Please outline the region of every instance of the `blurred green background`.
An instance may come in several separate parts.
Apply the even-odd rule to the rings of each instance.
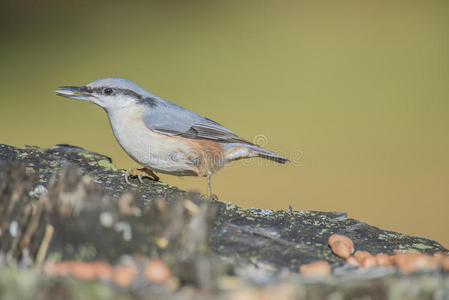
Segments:
[[[95,105],[56,97],[54,88],[61,85],[82,85],[102,77],[120,76],[134,81],[158,95],[217,121],[248,140],[258,139],[267,142],[266,148],[283,154],[294,161],[286,167],[258,159],[233,163],[212,178],[214,191],[222,199],[245,207],[286,208],[348,212],[350,216],[386,229],[432,238],[449,248],[449,1],[159,1],[4,1],[0,10],[0,142],[20,146],[26,144],[47,147],[60,143],[72,144],[110,156],[119,168],[137,166],[122,150],[114,138],[105,113]],[[206,192],[206,179],[161,175],[164,182],[186,189]]]

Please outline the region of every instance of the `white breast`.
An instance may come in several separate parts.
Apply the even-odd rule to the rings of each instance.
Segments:
[[[135,161],[142,165],[158,172],[181,176],[184,175],[196,175],[196,168],[191,160],[196,156],[184,141],[153,132],[146,127],[142,119],[143,106],[139,105],[134,105],[112,112],[108,112],[109,119],[115,136],[122,147]]]

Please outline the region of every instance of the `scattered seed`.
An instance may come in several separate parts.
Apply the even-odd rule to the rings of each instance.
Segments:
[[[138,271],[135,266],[133,266],[129,264],[121,264],[115,268],[114,276],[113,277],[113,281],[118,285],[122,287],[126,287],[130,285],[136,277],[138,272]]]
[[[344,242],[340,240],[336,240],[331,246],[332,251],[337,255],[340,257],[344,258],[348,258],[351,254],[352,252],[348,245]]]
[[[151,259],[146,263],[144,273],[148,281],[158,283],[163,283],[167,281],[171,276],[171,272],[167,265],[162,261],[159,259]]]
[[[368,252],[363,250],[358,250],[354,253],[354,257],[360,262],[358,263],[362,263],[363,259],[366,257],[372,255]]]
[[[443,271],[448,272],[449,272],[449,256],[446,256],[442,259],[441,264]]]
[[[332,234],[328,239],[328,243],[334,253],[339,256],[343,258],[347,258],[351,255],[354,250],[354,245],[351,239],[343,235],[336,234]]]
[[[371,255],[368,255],[363,258],[361,262],[361,267],[364,268],[373,267],[377,265],[377,261],[375,257]]]
[[[307,264],[301,265],[299,269],[300,273],[305,276],[328,276],[331,272],[331,268],[328,262],[324,261],[320,260],[322,261],[317,261]]]
[[[360,265],[360,264],[357,259],[353,256],[351,256],[346,259],[346,263],[352,266],[354,266],[359,267]]]
[[[396,266],[404,273],[410,273],[419,270],[430,269],[434,269],[438,267],[438,261],[431,256],[419,253],[401,253],[393,256],[393,260]]]
[[[392,260],[390,256],[386,254],[382,253],[379,253],[375,255],[376,260],[378,265],[381,266],[391,266],[392,264]]]

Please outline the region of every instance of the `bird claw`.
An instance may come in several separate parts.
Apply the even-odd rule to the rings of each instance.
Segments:
[[[159,177],[152,170],[144,168],[137,169],[135,168],[129,168],[125,173],[125,180],[127,184],[131,184],[129,180],[130,177],[137,177],[138,181],[143,184],[143,178],[148,178],[154,181],[159,181]]]
[[[208,196],[207,200],[211,201],[212,202],[218,201],[218,196],[216,194],[212,194]]]

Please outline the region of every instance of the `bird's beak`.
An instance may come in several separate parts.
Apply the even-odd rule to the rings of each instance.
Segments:
[[[91,94],[85,86],[78,87],[76,86],[61,86],[63,87],[58,87],[56,91],[55,91],[58,96],[60,96],[73,99],[85,101],[88,101]]]

